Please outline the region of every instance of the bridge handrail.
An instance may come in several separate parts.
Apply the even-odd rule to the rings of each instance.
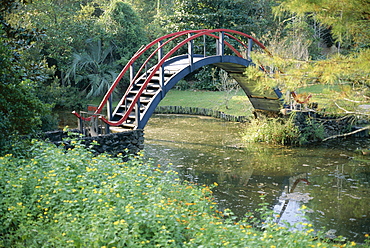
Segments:
[[[153,58],[157,53],[157,52],[167,44],[177,38],[181,36],[186,35],[190,33],[198,33],[206,30],[208,29],[204,29],[200,30],[187,30],[171,34],[173,37],[169,39],[158,47],[152,53],[146,60],[139,69],[133,79],[132,79],[128,88],[132,88],[135,81],[140,75],[141,72],[152,57]],[[144,48],[142,52],[146,51],[154,45],[165,39],[166,39],[172,36],[167,35],[159,38],[151,43],[145,48]],[[242,55],[229,43],[225,41],[225,44],[240,57],[242,57]],[[232,35],[226,34],[230,37],[234,39],[244,46],[247,47],[244,43]],[[101,103],[101,110],[99,105],[98,110],[99,111],[101,111],[102,107],[105,105],[107,100],[108,100],[109,96],[107,97],[102,101],[103,105]],[[128,91],[126,91],[125,95],[124,95],[119,103],[120,106],[128,93]],[[130,67],[136,59],[143,54],[141,52],[135,59],[132,63],[128,62]],[[211,34],[206,34],[214,38],[218,39],[219,37],[215,35]],[[111,92],[109,93],[110,89],[108,92],[109,95],[113,92],[114,88],[113,88]]]
[[[145,67],[149,61],[151,59],[156,55],[158,51],[171,41],[181,36],[185,35],[189,33],[193,33],[193,31],[189,31],[184,34],[180,34],[173,37],[162,44],[152,52],[152,54],[148,56],[148,58],[146,60],[141,66],[132,80],[131,78],[130,86],[129,84],[128,89],[132,88],[134,83],[140,75],[141,72]],[[229,42],[225,41],[224,42],[237,56],[242,57],[242,56]],[[247,47],[244,43],[235,37],[231,35],[227,35],[230,37],[234,39],[244,46],[245,47]],[[119,105],[123,104],[123,100],[124,100],[128,93],[128,91],[127,90],[124,96],[123,96],[121,102],[120,100]],[[207,35],[214,38],[219,39],[219,37],[213,34],[205,34]],[[201,31],[202,30],[197,30],[196,34],[197,33]]]
[[[103,117],[100,117],[103,121],[109,125],[113,126],[117,126],[122,124],[128,117],[134,106],[138,101],[139,98],[143,91],[146,87],[155,74],[167,59],[181,47],[186,44],[190,41],[194,39],[204,35],[208,35],[212,36],[211,33],[218,32],[228,32],[238,34],[252,40],[260,47],[270,55],[272,54],[267,50],[265,46],[257,40],[251,36],[241,32],[233,30],[227,29],[216,29],[212,30],[195,30],[176,32],[172,36],[177,35],[181,36],[182,35],[190,33],[196,33],[189,37],[178,44],[167,53],[154,68],[150,75],[146,79],[144,83],[126,111],[126,113],[122,116],[120,120],[112,122]],[[150,47],[164,39],[171,37],[172,34],[159,38],[147,45],[145,50],[149,49],[150,44]],[[144,51],[144,49],[137,53],[135,57],[141,56]],[[128,68],[127,64],[124,69],[126,68],[125,73]],[[230,35],[229,37],[233,38],[234,36]],[[114,88],[111,87],[112,92]]]
[[[140,76],[140,72],[144,69],[149,60],[155,56],[158,51],[171,41],[185,34],[181,34],[173,37],[165,42],[156,49],[152,53],[142,65],[136,74],[132,81],[134,81]],[[226,45],[240,57],[242,57],[242,56],[229,42],[225,41],[224,41]],[[207,34],[207,35],[218,39],[219,37],[215,35],[211,34]],[[234,37],[233,38],[239,42],[244,45],[241,41]],[[193,32],[188,32],[191,33]],[[231,35],[230,37],[232,37]]]
[[[159,42],[170,37],[184,33],[188,34],[189,30],[184,30],[186,31],[181,31],[169,34],[158,38],[148,44],[143,48],[143,47],[140,48],[128,62],[121,71],[113,83],[108,90],[104,97],[102,101],[94,113],[94,114],[86,118],[81,116],[75,111],[71,112],[75,115],[80,119],[84,120],[85,121],[90,121],[93,116],[100,113],[119,82],[128,70],[133,63],[146,51]],[[194,32],[196,31],[195,29]]]

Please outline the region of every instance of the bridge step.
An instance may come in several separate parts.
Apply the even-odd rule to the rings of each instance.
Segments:
[[[144,90],[142,93],[142,95],[147,95],[154,96],[157,92],[157,90],[153,90],[147,91],[149,90]],[[137,95],[139,92],[139,90],[130,90],[129,94],[132,94]]]
[[[151,98],[144,98],[143,100],[140,96],[140,102],[141,104],[145,103],[149,103],[151,100]],[[132,102],[133,102],[134,98],[135,97],[127,97],[126,100]]]
[[[123,111],[124,111],[126,110],[128,106],[127,106],[123,104],[124,105],[120,105],[119,108],[120,111],[117,111],[117,114],[120,114],[122,110]],[[146,107],[145,109],[145,106],[140,106],[140,110],[141,112],[145,111]],[[134,112],[136,110],[136,106],[134,106],[133,109]]]

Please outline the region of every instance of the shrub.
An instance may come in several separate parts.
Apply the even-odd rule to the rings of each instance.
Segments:
[[[62,148],[56,148],[52,144],[35,143],[31,152],[33,157],[25,159],[16,158],[9,154],[0,158],[0,222],[0,247],[154,247],[313,247],[324,241],[318,237],[313,238],[313,229],[309,226],[301,231],[293,231],[274,223],[272,215],[263,207],[265,223],[258,222],[252,214],[244,220],[237,221],[227,209],[221,214],[212,198],[210,186],[198,186],[185,182],[181,182],[174,171],[161,170],[160,166],[150,162],[143,162],[141,153],[127,162],[122,162],[122,157],[114,158],[104,154],[94,157],[92,153],[73,140],[75,148],[66,151]]]
[[[296,114],[292,113],[288,118],[280,118],[256,119],[251,121],[247,126],[243,134],[243,139],[248,142],[264,142],[273,144],[288,145],[301,145],[305,144],[319,141],[323,139],[325,134],[324,127],[313,119],[309,117],[305,118],[304,116],[297,121]]]
[[[300,132],[298,128],[294,123],[292,118],[287,119],[287,120],[279,118],[270,118],[268,119],[257,119],[253,120],[247,125],[246,129],[243,134],[243,139],[248,142],[264,142],[274,144],[288,145],[292,145],[299,144],[300,136]]]

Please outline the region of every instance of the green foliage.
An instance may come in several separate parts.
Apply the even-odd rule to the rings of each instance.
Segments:
[[[292,117],[286,120],[279,118],[271,118],[269,119],[255,119],[248,123],[244,132],[243,133],[243,139],[248,142],[264,142],[272,144],[285,145],[294,145],[299,144],[300,138],[300,132],[298,128],[295,124]]]
[[[43,100],[42,101],[48,104],[54,106],[53,109],[62,109],[70,111],[83,109],[87,104],[87,99],[84,97],[87,96],[76,87],[68,86],[62,86],[55,80],[54,82],[46,84],[39,84],[35,86],[35,90],[38,98]]]
[[[0,49],[1,53],[0,66],[0,115],[1,119],[0,130],[0,148],[1,146],[0,154],[3,154],[12,148],[12,147],[19,138],[17,135],[23,135],[32,133],[38,130],[42,127],[42,118],[43,118],[50,114],[50,108],[51,106],[44,103],[34,94],[34,87],[35,83],[30,80],[21,81],[21,77],[17,68],[13,66],[11,49],[4,44],[4,40],[0,38]]]
[[[39,100],[35,95],[31,86],[27,85],[27,81],[18,84],[13,82],[11,83],[2,81],[0,85],[0,110],[3,119],[0,132],[2,133],[0,143],[3,147],[4,143],[9,143],[8,137],[11,137],[15,134],[23,135],[32,133],[40,129],[42,124],[42,118],[50,114],[50,107]]]
[[[271,17],[271,6],[273,5],[273,1],[264,0],[262,1],[222,0],[211,1],[203,0],[202,1],[196,0],[187,1],[177,0],[175,7],[175,12],[168,18],[165,29],[170,30],[175,30],[177,31],[187,29],[202,29],[227,28],[234,29],[248,33],[254,33],[258,34],[266,31],[274,27],[273,21]]]
[[[99,33],[96,28],[96,18],[91,12],[87,13],[86,8],[81,8],[80,1],[68,1],[68,4],[65,3],[61,4],[57,1],[34,1],[30,4],[26,5],[20,5],[18,9],[12,13],[7,15],[7,21],[15,27],[21,27],[31,30],[33,29],[44,30],[43,40],[39,38],[35,44],[32,52],[34,61],[37,61],[44,56],[55,59],[58,63],[58,67],[61,71],[65,70],[74,49],[81,49],[85,48],[85,40],[91,37],[96,37]]]
[[[142,20],[129,4],[123,2],[118,0],[111,0],[108,6],[104,6],[104,12],[98,22],[100,29],[105,32],[102,38],[103,42],[108,42],[114,45],[116,54],[118,52],[118,64],[123,67],[138,49],[143,45],[148,44],[146,34]]]
[[[336,85],[340,85],[344,90],[334,92],[328,96],[327,101],[335,102],[344,97],[354,99],[358,101],[367,101],[366,97],[362,97],[367,94],[367,89],[370,84],[370,72],[369,68],[370,54],[370,49],[364,49],[357,53],[353,53],[349,55],[337,55],[325,60],[311,61],[305,61],[289,59],[285,59],[277,56],[273,57],[269,57],[264,54],[254,54],[256,59],[262,63],[267,69],[271,70],[271,74],[263,74],[255,68],[251,67],[247,69],[252,81],[257,84],[259,88],[263,90],[267,87],[278,87],[285,90],[295,91],[302,87],[317,85],[322,84],[321,88],[329,88]],[[351,90],[353,88],[356,90]]]
[[[306,144],[320,141],[324,139],[325,137],[325,130],[322,124],[316,121],[312,118],[308,117],[305,120],[300,123],[299,127],[300,135],[299,140],[299,144]]]
[[[195,71],[194,77],[196,81],[193,82],[192,87],[193,89],[202,90],[208,90],[213,91],[217,90],[215,83],[216,72],[220,70],[214,67],[206,66],[201,68],[196,72]]]
[[[280,145],[303,145],[314,142],[321,141],[325,135],[324,127],[320,123],[309,117],[302,115],[291,113],[288,118],[261,118],[253,120],[247,124],[246,128],[243,133],[243,139],[247,142],[262,142]]]
[[[289,16],[274,30],[265,33],[258,37],[259,41],[263,43],[269,50],[274,56],[278,56],[285,59],[289,60],[293,59],[306,61],[312,58],[318,58],[320,55],[319,43],[320,41],[318,35],[313,26],[306,18],[302,17],[291,17]]]
[[[333,0],[335,1],[318,0],[314,1],[308,0],[299,1],[295,0],[282,0],[276,11],[280,13],[286,11],[296,14],[300,16],[308,15],[323,25],[330,28],[336,39],[341,42],[346,40],[352,41],[361,46],[367,45],[370,38],[370,31],[369,27],[370,21],[370,4],[368,1],[356,0]]]
[[[79,72],[83,79],[89,81],[82,84],[77,84],[81,90],[85,90],[87,95],[99,95],[106,88],[107,84],[111,84],[114,77],[122,67],[138,49],[141,45],[146,44],[146,34],[140,18],[129,5],[121,1],[112,0],[103,2],[88,1],[83,4],[78,1],[71,1],[61,4],[57,1],[36,1],[26,6],[22,5],[13,13],[6,15],[8,22],[17,27],[23,27],[29,29],[33,29],[44,30],[44,36],[39,38],[32,48],[27,51],[24,55],[28,64],[48,58],[56,61],[56,67],[62,76],[60,77],[61,85],[66,86],[71,85],[64,81],[64,75],[68,74],[66,80],[77,61],[72,60],[79,56],[80,63],[85,64],[86,57],[98,54],[101,58],[89,58],[92,59],[98,59],[93,66],[88,62],[90,67],[99,67],[97,72],[92,73],[87,70],[84,74]],[[110,59],[104,58],[104,52],[109,50]],[[97,47],[96,42],[101,42],[101,50],[97,51]],[[102,82],[101,88],[95,87]],[[92,39],[93,42],[85,42]],[[111,61],[115,61],[114,65]]]
[[[238,222],[229,210],[219,211],[212,198],[210,186],[200,186],[180,181],[174,171],[160,169],[160,165],[143,162],[141,154],[124,163],[121,157],[113,158],[103,154],[96,157],[77,142],[72,140],[75,148],[66,151],[51,144],[35,143],[30,158],[18,159],[10,154],[0,157],[0,220],[2,224],[0,228],[0,246],[5,247],[160,247],[262,247],[301,247],[318,246],[327,241],[317,233],[312,237],[313,229],[309,226],[303,227],[301,231],[292,231],[273,222],[274,218],[263,204],[261,210],[265,223],[257,222],[253,214]],[[325,243],[326,247],[334,247],[335,244]]]
[[[96,41],[87,41],[90,45],[86,52],[78,53],[73,53],[74,59],[72,65],[67,71],[65,79],[70,85],[72,84],[86,92],[86,98],[94,97],[103,95],[108,89],[118,74],[115,72],[115,68],[113,60],[113,47],[109,46],[105,48],[102,45],[100,40]]]

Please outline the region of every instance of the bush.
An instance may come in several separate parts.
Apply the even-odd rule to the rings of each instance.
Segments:
[[[33,144],[32,157],[25,159],[18,159],[10,154],[0,158],[0,222],[0,247],[212,247],[308,247],[324,241],[319,238],[312,238],[313,229],[309,226],[301,231],[292,231],[273,222],[273,216],[263,207],[265,222],[260,223],[251,215],[238,222],[227,209],[222,213],[217,210],[217,205],[212,200],[211,189],[207,186],[198,186],[185,182],[180,182],[174,171],[161,170],[158,164],[143,162],[141,154],[124,163],[121,157],[114,158],[104,154],[96,157],[79,143],[72,141],[75,147],[66,151],[62,148],[56,148],[52,144],[40,143]]]
[[[323,139],[325,134],[324,127],[313,119],[309,117],[300,116],[299,121],[296,114],[292,113],[288,118],[280,118],[256,119],[251,121],[247,126],[243,134],[243,139],[248,142],[264,142],[273,144],[286,145],[303,145],[305,144],[319,141]]]
[[[43,103],[34,93],[34,88],[35,82],[28,79],[22,81],[19,68],[12,57],[10,47],[6,45],[5,41],[0,36],[0,51],[1,55],[0,62],[0,142],[0,156],[11,150],[12,148],[20,139],[19,135],[24,135],[31,134],[39,130],[42,126],[42,121],[44,117],[49,116],[48,121],[48,127],[52,126],[51,118],[51,105]]]
[[[288,145],[292,145],[299,144],[300,140],[300,132],[298,128],[294,123],[293,118],[286,119],[276,118],[271,118],[267,119],[257,119],[253,120],[248,124],[244,133],[243,134],[243,139],[248,142],[264,142],[274,144]]]

